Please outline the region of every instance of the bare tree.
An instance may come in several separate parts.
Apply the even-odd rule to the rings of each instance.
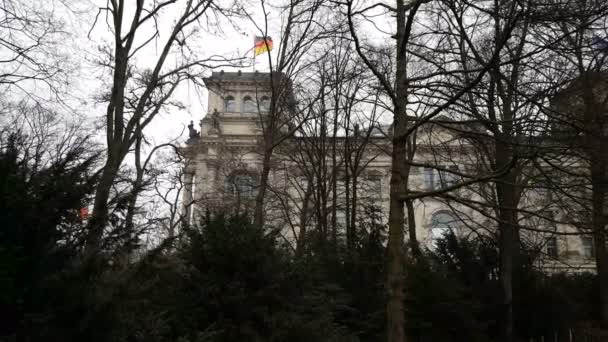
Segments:
[[[68,82],[69,69],[66,56],[61,53],[61,45],[69,34],[63,30],[63,23],[57,13],[63,11],[69,11],[69,7],[63,5],[63,1],[52,1],[48,3],[42,4],[27,0],[21,1],[7,0],[0,3],[0,45],[2,52],[0,59],[0,90],[5,98],[26,96],[36,101],[47,96],[58,100],[65,90],[65,86]]]
[[[231,13],[229,9],[222,8],[213,1],[189,0],[181,3],[182,7],[177,6],[175,0],[160,1],[148,4],[142,0],[135,1],[132,8],[125,0],[116,0],[107,2],[107,7],[100,8],[98,15],[106,14],[108,28],[112,35],[114,46],[106,47],[104,51],[105,55],[101,64],[109,68],[112,74],[111,90],[105,99],[108,103],[105,118],[107,156],[99,184],[96,190],[93,213],[89,225],[88,249],[93,252],[99,249],[101,240],[108,217],[108,203],[114,181],[125,158],[141,134],[163,108],[171,104],[172,95],[182,81],[193,81],[197,84],[204,71],[211,67],[222,65],[233,65],[235,61],[219,56],[199,57],[194,50],[188,48],[188,42],[198,36],[198,32],[202,26],[217,24],[218,18]],[[138,53],[144,50],[157,39],[163,39],[160,52],[151,69],[139,69],[133,64]],[[170,8],[178,12],[175,22],[167,33],[161,32],[157,23],[160,15]]]
[[[608,262],[605,199],[608,190],[605,185],[608,157],[606,153],[606,119],[608,96],[606,78],[608,55],[604,44],[607,25],[608,5],[601,1],[590,1],[586,2],[568,2],[556,4],[557,12],[542,23],[544,28],[554,29],[552,33],[545,31],[540,35],[545,40],[561,38],[552,48],[553,63],[547,66],[560,71],[553,83],[557,90],[552,100],[553,106],[547,113],[552,139],[560,147],[555,149],[556,153],[547,157],[546,161],[552,166],[556,173],[560,173],[562,182],[569,183],[562,187],[551,187],[558,193],[558,197],[570,204],[565,208],[571,215],[573,225],[593,237],[595,259],[599,282],[600,317],[603,328],[608,328]]]
[[[302,201],[300,217],[313,216],[310,228],[314,228],[316,240],[324,246],[327,252],[336,252],[343,241],[351,252],[356,243],[359,220],[358,214],[362,212],[369,199],[379,197],[379,193],[362,195],[369,189],[366,179],[361,179],[367,165],[385,150],[373,149],[371,140],[383,140],[385,136],[378,136],[377,87],[368,84],[366,71],[355,57],[349,41],[342,36],[331,40],[332,52],[323,55],[314,65],[309,87],[314,87],[317,95],[311,117],[303,123],[294,136],[285,143],[285,148],[280,148],[278,153],[294,165],[292,171],[300,176],[291,184],[297,191],[292,195],[300,199],[289,201],[298,207]],[[303,236],[310,231],[306,225],[299,225]],[[372,131],[377,134],[372,139]],[[304,240],[300,238],[300,248]],[[380,188],[373,191],[380,192]]]
[[[564,61],[558,54],[577,50],[559,47],[570,42],[569,35],[580,37],[582,27],[590,24],[589,19],[576,27],[564,27],[572,15],[578,11],[579,3],[527,2],[508,2],[495,3],[484,15],[489,16],[487,35],[483,34],[472,40],[468,34],[459,34],[460,65],[466,71],[480,68],[492,59],[491,53],[483,51],[495,49],[506,43],[505,51],[494,58],[495,63],[484,79],[449,110],[455,118],[462,114],[472,123],[483,126],[479,131],[463,132],[477,152],[473,153],[480,174],[495,175],[492,180],[471,189],[476,192],[478,198],[461,201],[496,223],[497,231],[488,233],[497,235],[501,256],[501,279],[505,312],[504,327],[505,340],[513,340],[513,321],[512,286],[513,270],[518,261],[522,238],[533,244],[531,237],[538,236],[530,233],[541,233],[555,235],[571,235],[579,233],[556,231],[556,224],[564,222],[553,215],[556,205],[548,205],[538,194],[542,189],[565,193],[575,184],[566,184],[548,174],[557,175],[572,159],[550,143],[549,137],[552,133],[547,122],[560,122],[548,105],[549,100],[568,78]],[[468,2],[445,2],[452,14],[449,22],[460,32],[472,29],[467,18]],[[592,11],[587,10],[585,14],[601,18],[601,13],[597,7]],[[468,84],[472,80],[467,71],[462,82]],[[559,22],[553,29],[547,30],[555,21]],[[444,194],[446,198],[455,199],[454,196]],[[518,22],[508,22],[519,17]],[[538,183],[540,177],[544,185]]]
[[[275,62],[269,52],[266,56],[271,71],[269,77],[270,103],[269,110],[261,115],[262,137],[261,148],[262,166],[254,211],[254,223],[261,226],[264,222],[264,201],[268,190],[272,156],[275,148],[288,138],[292,136],[297,129],[310,115],[311,103],[296,103],[295,98],[304,99],[309,98],[316,99],[318,96],[309,96],[303,95],[306,91],[299,82],[299,78],[303,78],[308,66],[306,56],[315,45],[323,37],[324,33],[319,24],[319,17],[323,1],[317,0],[296,0],[290,2],[282,9],[285,14],[284,24],[281,30],[280,42],[277,51],[278,56]],[[268,14],[266,1],[260,1],[264,22],[263,26],[257,26],[259,33],[264,37],[268,36]],[[294,118],[300,118],[298,123]]]
[[[408,146],[415,146],[411,141],[414,131],[453,104],[469,90],[480,82],[483,76],[496,61],[496,56],[502,48],[502,43],[488,50],[488,57],[483,64],[474,70],[467,70],[470,81],[454,91],[445,91],[445,82],[449,82],[449,77],[465,73],[462,69],[452,68],[454,64],[442,58],[438,51],[442,48],[441,31],[437,32],[434,40],[425,32],[417,32],[418,25],[425,28],[422,8],[426,6],[432,9],[433,2],[428,0],[407,2],[400,0],[393,6],[381,3],[365,6],[349,0],[343,3],[348,21],[350,33],[359,56],[376,77],[390,103],[390,109],[393,115],[392,160],[387,271],[387,289],[388,293],[387,316],[387,327],[388,341],[402,341],[406,339],[404,331],[404,268],[406,255],[403,230],[405,223],[405,215],[404,204],[409,195],[408,183],[410,168],[408,162]],[[382,58],[379,50],[363,41],[357,29],[358,24],[370,21],[372,12],[380,10],[395,17],[391,38],[395,39],[395,44],[390,50],[390,59]],[[427,114],[412,121],[408,113],[418,101],[433,107]],[[518,13],[514,13],[510,20],[505,20],[503,34],[500,40],[503,44],[510,35],[514,22],[518,21]],[[474,17],[482,14],[486,10],[476,6],[478,13],[468,13]],[[462,30],[458,33],[469,38],[470,32]],[[465,46],[470,45],[470,40],[465,40]]]

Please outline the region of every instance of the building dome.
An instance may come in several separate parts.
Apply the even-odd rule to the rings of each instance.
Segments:
[[[569,85],[555,95],[551,102],[551,110],[549,114],[549,121],[552,137],[562,140],[567,139],[574,139],[585,135],[585,127],[589,127],[588,124],[594,125],[601,124],[604,120],[608,120],[608,73],[602,72],[586,72],[569,83]],[[589,96],[588,103],[591,107],[590,113],[586,115],[586,105],[585,97]]]

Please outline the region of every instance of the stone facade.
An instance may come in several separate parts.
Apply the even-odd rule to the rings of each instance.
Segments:
[[[205,81],[209,91],[208,112],[200,122],[200,135],[191,129],[191,135],[184,149],[188,158],[185,181],[188,189],[182,197],[188,220],[195,221],[204,211],[227,210],[252,211],[258,176],[261,169],[260,145],[262,134],[261,124],[270,102],[268,73],[233,73],[215,72]],[[287,140],[275,151],[270,179],[270,190],[265,202],[266,223],[282,230],[284,238],[295,246],[302,221],[311,226],[315,224],[314,213],[306,213],[302,203],[310,201],[310,190],[318,180],[307,173],[303,150],[309,146],[303,137],[296,136]],[[463,132],[478,129],[474,125],[460,126],[455,131],[449,125],[457,125],[446,118],[444,123],[426,124],[417,129],[417,149],[410,178],[410,188],[414,191],[429,191],[438,190],[458,183],[462,174],[474,174],[479,162],[474,148],[463,139],[455,136],[454,131]],[[456,198],[483,201],[483,189],[473,186],[450,191],[451,196],[438,198],[428,197],[414,201],[416,231],[419,241],[429,248],[433,248],[434,240],[450,229],[463,237],[473,234],[492,234],[495,230],[491,212],[484,214],[460,203]],[[390,174],[390,126],[375,126],[366,134],[352,132],[337,139],[336,144],[340,147],[366,137],[364,152],[360,162],[361,166],[357,179],[357,201],[358,219],[364,219],[371,206],[380,212],[379,220],[387,222]],[[559,269],[594,270],[588,239],[577,235],[551,236],[544,234],[524,233],[524,239],[538,244],[543,266]],[[342,227],[346,225],[350,216],[344,206],[347,186],[353,186],[338,179],[337,223]],[[534,207],[544,194],[532,191],[525,204]],[[560,225],[558,231],[574,231],[571,227]],[[302,220],[303,215],[310,215],[309,219]],[[340,155],[338,163],[345,161]],[[330,188],[327,193],[332,198]]]

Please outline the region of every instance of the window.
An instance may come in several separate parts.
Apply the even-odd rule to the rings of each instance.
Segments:
[[[594,242],[592,237],[584,236],[586,237],[581,237],[583,249],[583,257],[589,259],[594,258]]]
[[[431,219],[431,229],[430,233],[433,247],[436,247],[438,240],[442,238],[451,231],[453,231],[457,228],[457,224],[458,220],[450,213],[446,211],[441,211],[434,214]]]
[[[243,99],[243,106],[242,111],[245,112],[257,112],[257,108],[256,104],[250,96],[245,96]]]
[[[447,187],[452,186],[458,183],[458,175],[457,175],[452,172],[458,172],[459,168],[458,165],[450,165],[446,168],[450,171],[440,171],[439,174],[441,182],[442,187]]]
[[[263,112],[268,112],[270,109],[270,98],[266,96],[262,96],[260,99],[260,111]]]
[[[552,237],[547,239],[546,246],[546,251],[548,256],[552,258],[557,258],[558,256],[558,248],[557,239],[556,237]]]
[[[381,178],[377,176],[375,176],[369,178],[370,187],[369,190],[370,191],[369,196],[375,198],[380,198],[382,195],[382,185]]]
[[[297,185],[301,189],[304,191],[307,191],[308,187],[308,178],[305,176],[299,176],[295,181]]]
[[[545,180],[538,182],[535,187],[535,191],[536,191],[539,197],[539,200],[543,201],[546,203],[547,201],[551,201],[552,199],[550,188],[551,188],[551,183]]]
[[[433,190],[442,188],[454,185],[458,182],[459,177],[451,171],[458,172],[458,165],[452,165],[445,167],[450,171],[438,170],[434,168],[426,167],[424,169],[424,184],[426,190]]]
[[[339,210],[336,211],[336,221],[337,225],[344,227],[345,227],[347,223],[345,211],[339,209]]]
[[[540,214],[548,220],[555,220],[556,216],[558,212],[555,210],[547,209],[543,209],[539,211]]]
[[[225,182],[225,191],[231,195],[238,196],[246,198],[250,198],[255,195],[256,181],[254,176],[248,174],[240,173],[239,174],[235,174],[228,177]]]
[[[337,196],[344,196],[346,193],[346,182],[342,179],[338,179],[336,183],[336,186]]]
[[[232,96],[227,96],[225,99],[225,112],[235,112],[236,110],[236,101],[234,97]]]
[[[432,168],[425,167],[423,173],[424,171],[424,185],[426,190],[434,190],[435,188],[435,170]]]

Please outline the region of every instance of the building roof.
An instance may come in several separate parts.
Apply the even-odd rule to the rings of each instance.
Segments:
[[[270,73],[264,72],[244,72],[240,71],[234,72],[225,72],[222,70],[218,72],[212,72],[211,77],[205,79],[216,81],[229,81],[233,82],[244,81],[261,81],[269,79]]]
[[[569,82],[562,90],[558,91],[552,100],[557,102],[564,101],[568,102],[572,100],[572,96],[580,96],[585,87],[589,85],[594,88],[604,86],[602,87],[606,87],[608,83],[608,72],[598,71],[586,71]]]
[[[585,134],[585,129],[587,120],[595,120],[600,116],[604,116],[608,115],[608,108],[605,103],[608,99],[608,73],[601,71],[586,71],[572,80],[562,89],[555,94],[551,100],[551,110],[547,115],[552,137],[571,143],[573,139],[580,138],[581,134]],[[586,110],[584,96],[586,94],[592,94],[594,103],[593,114],[593,118],[587,118],[585,115]]]
[[[253,85],[259,87],[270,88],[271,84],[271,72],[244,72],[240,70],[236,72],[225,72],[222,70],[218,72],[212,72],[210,77],[202,78],[206,86],[211,89],[222,89],[227,86],[249,87]],[[275,86],[290,89],[289,92],[291,92],[291,80],[281,73],[274,72],[273,74],[275,79]]]

